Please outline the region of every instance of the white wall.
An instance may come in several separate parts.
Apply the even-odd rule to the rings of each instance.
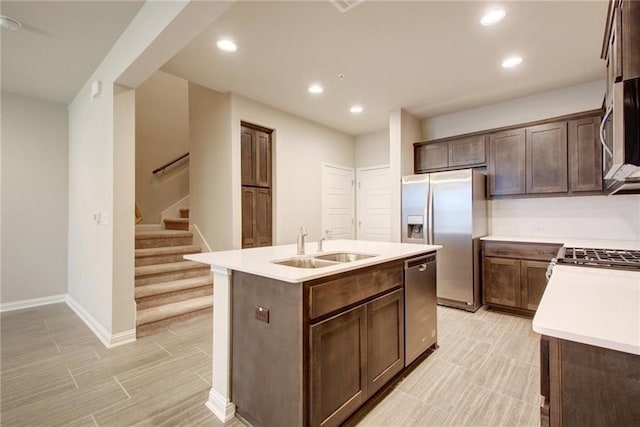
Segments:
[[[294,243],[300,226],[306,226],[309,234],[308,241],[318,240],[321,236],[321,182],[323,162],[354,168],[354,138],[350,136],[315,123],[232,93],[232,110],[231,123],[233,171],[232,179],[234,218],[234,242],[238,248],[241,243],[241,227],[240,122],[244,121],[275,130],[273,134],[273,173],[274,239],[274,244]]]
[[[188,81],[160,71],[158,71],[135,90],[135,157],[136,161],[135,168],[135,201],[143,215],[143,223],[160,223],[160,213],[165,209],[189,194],[189,178],[188,161],[172,167],[165,174],[159,173],[155,176],[152,171],[189,151]]]
[[[601,108],[606,83],[602,80],[519,98],[508,101],[421,120],[423,139],[430,140],[468,133],[539,120]]]
[[[67,294],[67,203],[68,199],[67,182],[68,171],[67,146],[68,133],[66,109],[64,105],[2,92],[1,169],[2,220],[1,261],[2,266],[0,302],[4,303]]]
[[[565,197],[533,199],[505,199],[492,201],[492,235],[502,235],[545,237],[558,237],[633,240],[640,241],[640,197],[636,195],[615,195],[613,196]]]
[[[232,207],[232,164],[230,127],[231,103],[229,94],[222,94],[189,81],[190,141],[191,158],[189,170],[191,186],[190,199],[190,222],[197,226],[205,240],[212,250],[225,250],[237,247],[237,242],[234,242],[232,226],[234,213]]]
[[[355,139],[355,168],[361,168],[389,164],[389,128],[380,130],[357,136]]]
[[[146,2],[96,70],[81,89],[69,106],[69,178],[68,291],[71,303],[106,345],[110,345],[120,334],[135,329],[135,323],[129,314],[134,303],[116,298],[127,286],[133,290],[134,278],[125,274],[130,268],[130,252],[134,243],[133,227],[128,229],[119,223],[97,224],[93,221],[93,212],[104,212],[109,216],[120,217],[124,211],[114,201],[114,197],[125,197],[121,203],[133,202],[122,186],[135,187],[134,165],[119,155],[134,147],[117,146],[114,140],[116,120],[123,120],[122,129],[126,129],[129,121],[125,111],[114,114],[114,106],[126,107],[127,103],[114,102],[114,83],[120,83],[128,87],[136,87],[146,80],[163,64],[228,7],[230,2],[190,2],[182,0],[169,2]],[[102,82],[102,95],[97,99],[90,99],[90,86],[95,79]],[[125,182],[114,175],[122,172],[127,177]],[[126,281],[119,284],[115,280]]]

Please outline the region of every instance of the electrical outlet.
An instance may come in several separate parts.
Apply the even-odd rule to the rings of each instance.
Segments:
[[[266,308],[259,306],[255,306],[255,318],[260,321],[267,323],[269,323],[269,310]]]

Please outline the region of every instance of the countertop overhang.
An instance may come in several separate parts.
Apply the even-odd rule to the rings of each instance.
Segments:
[[[296,256],[297,248],[295,244],[194,254],[184,256],[185,259],[208,264],[216,267],[243,272],[292,283],[301,283],[306,281],[382,263],[435,251],[443,247],[439,245],[429,245],[405,243],[379,242],[355,240],[329,240],[324,242],[323,252],[317,252],[317,242],[310,242],[305,244],[305,256]],[[341,263],[325,267],[308,269],[279,265],[271,262],[291,258],[308,258],[318,255],[330,254],[336,252],[349,252],[376,255],[370,258],[349,262]]]
[[[589,239],[565,237],[544,237],[516,236],[491,235],[480,238],[483,241],[506,242],[540,243],[545,244],[554,244],[563,245],[567,247],[592,248],[613,249],[640,250],[640,241],[634,240],[604,239]]]
[[[609,349],[640,355],[640,273],[631,271],[560,265],[556,264],[532,323],[534,331],[545,335]]]

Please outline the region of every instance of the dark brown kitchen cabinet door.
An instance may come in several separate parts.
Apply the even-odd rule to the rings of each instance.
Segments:
[[[257,187],[248,187],[242,186],[242,248],[248,248],[266,246],[271,246],[272,242],[272,212],[271,193],[270,189]]]
[[[600,143],[598,134],[600,122],[600,117],[587,117],[587,118],[572,120],[568,122],[568,156],[569,178],[569,191],[573,192],[592,191],[602,191],[602,147]]]
[[[429,143],[418,146],[415,151],[415,172],[423,172],[448,168],[448,142],[439,142],[437,143]]]
[[[566,192],[568,188],[567,157],[567,122],[558,122],[541,125],[526,128],[526,191],[530,194]]]
[[[272,207],[271,190],[268,188],[256,188],[255,219],[255,230],[254,234],[255,238],[255,243],[254,247],[268,246],[272,246]]]
[[[482,165],[486,163],[486,135],[480,135],[457,140],[449,141],[448,150],[449,167]]]
[[[312,326],[310,332],[310,425],[327,427],[339,425],[367,399],[367,356],[366,307],[362,305]]]
[[[270,187],[271,183],[271,135],[268,131],[250,127],[248,124],[241,127],[241,169],[242,185],[251,186]]]
[[[403,289],[400,289],[367,304],[367,379],[368,383],[367,390],[369,395],[373,394],[404,368],[404,312]],[[427,312],[430,308],[424,307]]]
[[[256,215],[257,214],[256,209],[256,188],[252,187],[243,187],[242,188],[242,248],[251,248],[256,246],[257,240],[255,234],[256,229],[255,225],[257,220]]]
[[[484,291],[485,303],[490,304],[495,304],[510,307],[521,307],[521,301],[520,280],[521,276],[520,265],[520,260],[503,258],[484,257]]]
[[[548,264],[547,262],[521,260],[521,298],[522,308],[536,311],[547,285],[546,272]]]
[[[526,192],[526,186],[525,159],[526,155],[525,138],[525,132],[523,128],[514,130],[496,133],[489,136],[490,156],[488,163],[488,170],[489,190],[491,195],[500,195],[523,194]]]

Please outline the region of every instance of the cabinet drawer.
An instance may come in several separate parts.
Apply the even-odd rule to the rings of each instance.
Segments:
[[[313,319],[367,299],[399,286],[403,284],[403,267],[401,263],[391,266],[350,275],[310,286],[309,291],[309,317]]]
[[[484,255],[488,256],[512,258],[548,261],[555,257],[559,249],[563,245],[557,244],[545,244],[535,243],[513,242],[484,242]]]

